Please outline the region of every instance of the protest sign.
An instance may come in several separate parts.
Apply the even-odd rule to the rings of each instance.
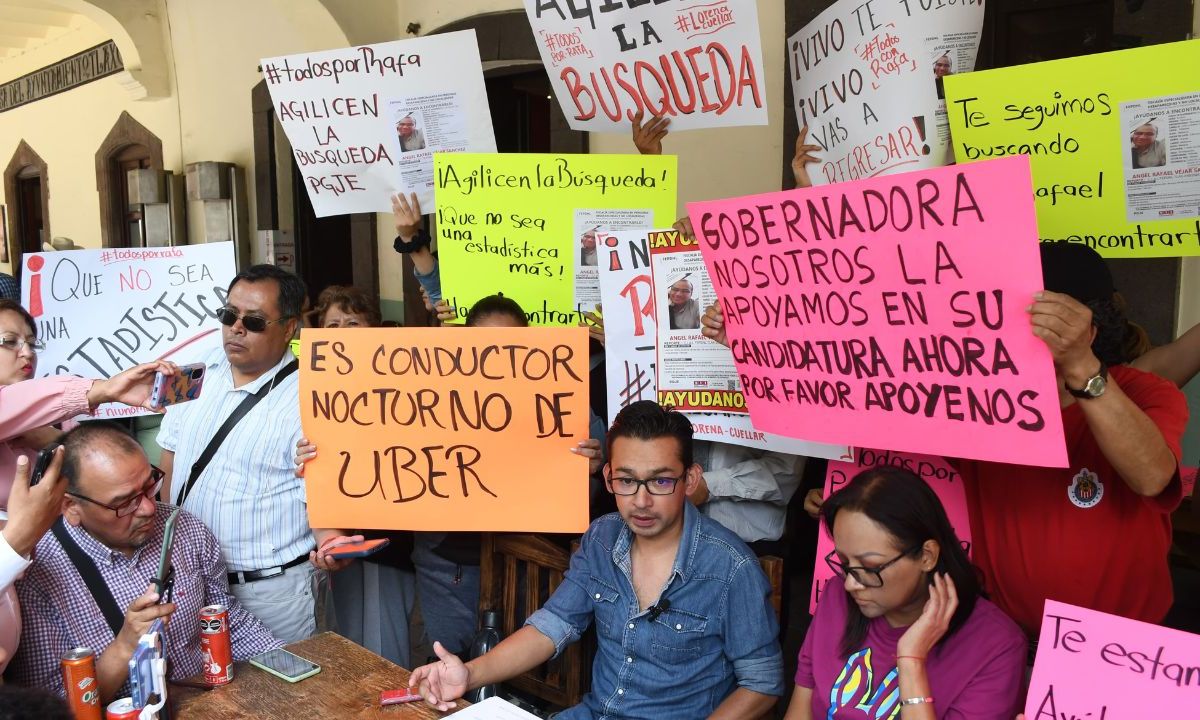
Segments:
[[[926,62],[925,24],[910,20],[902,11],[902,3],[884,8],[881,3],[839,0],[791,37],[787,43],[797,123],[810,129],[806,141],[822,146],[816,171],[809,173],[814,184],[819,185],[863,179],[885,174],[941,165],[945,160],[944,139],[933,131],[938,100],[930,61]]]
[[[317,217],[358,212],[390,212],[392,193],[416,193],[425,213],[434,211],[433,158],[434,152],[495,152],[496,148],[478,48],[474,29],[399,41],[263,59],[261,64],[277,117],[285,131]]]
[[[765,73],[762,67],[756,0],[694,0],[682,2],[577,3],[572,0],[525,0],[525,7],[545,67],[564,115],[573,130],[626,131],[637,112],[670,117],[672,131],[700,128],[767,124]]]
[[[605,360],[610,424],[621,409],[638,400],[669,400],[660,397],[657,391],[655,366],[657,329],[650,255],[650,238],[675,232],[671,230],[605,232],[598,237],[600,282],[604,308]],[[847,446],[813,443],[754,430],[747,414],[687,412],[687,416],[693,425],[695,439],[727,443],[812,457],[834,458],[849,457]],[[713,345],[728,354],[727,349],[709,341]]]
[[[109,377],[138,364],[162,359],[181,364],[198,362],[221,347],[220,325],[214,313],[225,304],[228,286],[236,273],[232,242],[158,248],[116,248],[23,254],[22,304],[36,320],[38,338],[46,342],[46,348],[38,354],[37,376],[71,374],[87,377]],[[138,408],[110,404],[98,407],[97,418],[130,417],[150,413]]]
[[[1200,683],[1200,636],[1047,599],[1025,709],[1025,720],[1093,719],[1098,720],[1136,720],[1195,717]]]
[[[884,436],[895,450],[1037,465],[1065,466],[1066,455],[1054,368],[1048,348],[1032,332],[1026,308],[1043,283],[1035,228],[1027,158],[1007,158],[988,163],[926,170],[837,185],[687,205],[721,304],[741,383],[756,429],[818,441],[868,447]]]
[[[855,451],[853,463],[831,460],[828,465],[823,494],[824,499],[845,485],[860,472],[878,466],[892,466],[909,470],[925,481],[937,495],[963,548],[971,555],[971,532],[965,494],[960,475],[944,458],[931,456],[860,448]],[[810,614],[814,614],[821,594],[832,579],[835,589],[840,580],[824,559],[834,550],[833,540],[825,523],[821,520],[818,530],[813,582],[810,597]]]
[[[574,303],[578,310],[591,312],[601,301],[597,265],[599,253],[597,238],[612,231],[653,227],[653,213],[649,210],[600,210],[577,208],[574,212],[574,229],[573,238],[578,238],[576,265],[574,277]]]
[[[308,507],[312,526],[444,531],[459,530],[581,533],[588,525],[588,462],[569,450],[588,437],[588,333],[582,328],[357,329],[306,329],[301,336],[300,401],[304,433],[322,452],[305,467]]]
[[[480,298],[500,292],[520,303],[532,325],[574,325],[581,319],[580,312],[593,310],[593,304],[578,306],[574,300],[576,266],[583,260],[584,238],[576,232],[576,209],[585,207],[593,220],[600,210],[625,210],[625,218],[652,219],[654,225],[668,225],[676,219],[677,158],[671,156],[584,155],[520,154],[439,154],[435,157],[438,203],[436,225],[443,295],[462,319]],[[622,214],[607,216],[609,222]]]
[[[1200,67],[1200,43],[1186,41],[953,76],[944,80],[956,160],[961,163],[1019,154],[1031,156],[1039,235],[1043,239],[1085,243],[1107,257],[1156,257],[1200,254],[1200,119],[1200,82],[1196,73],[1170,71],[1175,68]],[[1135,156],[1145,167],[1133,167]]]

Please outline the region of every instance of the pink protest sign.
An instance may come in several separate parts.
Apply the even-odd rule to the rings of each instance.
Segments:
[[[778,193],[688,204],[688,210],[721,305],[743,391],[756,429],[824,442],[873,447],[883,441],[897,450],[1031,465],[1066,466],[1066,452],[1053,365],[1048,349],[1033,333],[1026,309],[1042,283],[1028,158],[1021,156]]]
[[[827,498],[863,470],[878,466],[892,465],[909,470],[925,480],[939,497],[958,538],[966,551],[971,553],[971,531],[964,490],[959,473],[942,458],[900,452],[856,449],[854,462],[829,460],[823,496]],[[833,541],[823,521],[818,530],[816,560],[810,597],[810,614],[815,613],[817,602],[829,581],[839,582],[826,562],[825,557],[834,550]]]
[[[1139,720],[1196,717],[1200,694],[1200,636],[1048,600],[1045,606],[1036,658],[1025,708],[1025,720],[1093,719],[1098,720]]]

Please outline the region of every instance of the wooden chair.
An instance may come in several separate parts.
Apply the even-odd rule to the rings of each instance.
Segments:
[[[768,579],[771,590],[771,604],[775,611],[778,621],[783,621],[783,614],[786,610],[783,605],[784,589],[786,580],[784,572],[784,560],[778,556],[766,555],[758,558],[761,566]]]
[[[539,535],[525,534],[482,533],[480,611],[489,609],[499,611],[502,635],[506,637],[519,630],[528,616],[541,607],[560,584],[569,565],[570,551]],[[515,689],[560,707],[569,707],[579,703],[590,683],[592,652],[591,643],[577,642],[568,646],[562,654],[541,666],[510,680],[507,684]]]

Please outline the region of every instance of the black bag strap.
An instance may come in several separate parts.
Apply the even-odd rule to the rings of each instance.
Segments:
[[[124,622],[124,614],[117,604],[107,584],[103,579],[94,562],[71,537],[66,529],[63,518],[59,518],[52,526],[53,533],[74,565],[93,597],[115,637],[119,634]]]
[[[191,468],[188,479],[180,495],[177,505],[182,507],[196,482],[230,432],[246,414],[280,382],[298,369],[298,360],[293,360],[277,372],[270,382],[263,385],[257,392],[244,398],[218,429]]]

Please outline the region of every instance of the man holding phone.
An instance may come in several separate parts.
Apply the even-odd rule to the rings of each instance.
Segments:
[[[37,560],[17,584],[23,624],[22,641],[10,669],[16,682],[63,693],[59,659],[66,650],[83,645],[96,650],[99,691],[103,702],[127,694],[128,664],[140,638],[159,618],[170,619],[165,646],[173,680],[200,673],[199,610],[214,603],[228,607],[233,659],[240,661],[283,644],[229,592],[218,540],[196,517],[181,511],[169,557],[174,570],[173,602],[166,602],[146,580],[157,576],[168,516],[176,509],[153,500],[163,483],[163,472],[150,465],[140,445],[120,427],[108,422],[90,422],[72,430],[62,437],[61,473],[66,479],[66,495],[62,503],[63,521],[42,538],[35,549]],[[57,484],[58,460],[50,466],[43,483]],[[97,583],[88,583],[84,577],[97,577]]]

